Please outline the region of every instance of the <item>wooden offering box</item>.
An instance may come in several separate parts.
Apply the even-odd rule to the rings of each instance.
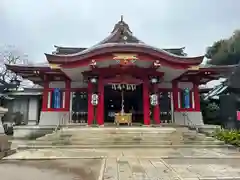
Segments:
[[[115,113],[115,124],[119,125],[120,124],[126,124],[131,125],[132,123],[132,113]]]

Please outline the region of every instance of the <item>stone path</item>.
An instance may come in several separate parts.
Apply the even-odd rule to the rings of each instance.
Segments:
[[[177,180],[219,179],[240,179],[240,153],[233,149],[223,148],[204,148],[200,149],[194,148],[181,148],[141,149],[113,149],[57,149],[52,148],[52,149],[27,150],[19,152],[4,159],[0,166],[0,173],[4,178],[6,180],[13,180],[17,173],[11,174],[11,171],[16,169],[22,175],[24,180],[37,179],[29,177],[39,176],[46,177],[45,179],[63,179],[68,180],[72,179],[95,180],[101,179],[108,180]],[[34,159],[38,159],[38,161],[33,161]],[[19,161],[23,159],[26,161]],[[31,171],[30,175],[27,174]]]

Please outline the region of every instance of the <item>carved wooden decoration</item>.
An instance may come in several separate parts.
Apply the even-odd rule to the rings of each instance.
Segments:
[[[113,54],[114,57],[112,58],[115,60],[121,65],[133,65],[136,61],[138,59],[136,54]]]

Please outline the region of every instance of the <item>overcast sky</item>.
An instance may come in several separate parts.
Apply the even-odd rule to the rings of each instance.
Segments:
[[[148,44],[162,48],[186,47],[186,52],[191,56],[195,56],[204,54],[206,47],[210,45],[215,41],[230,36],[235,29],[240,28],[240,0],[0,0],[0,46],[13,45],[29,56],[29,61],[36,62],[41,62],[45,61],[44,52],[50,53],[54,50],[53,45],[84,47],[88,47],[100,41],[108,35],[116,22],[120,21],[120,16],[124,14],[124,19],[129,25],[135,36]]]

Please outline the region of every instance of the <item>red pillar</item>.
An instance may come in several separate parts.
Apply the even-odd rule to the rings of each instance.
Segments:
[[[193,86],[194,98],[195,110],[197,111],[201,111],[200,104],[200,98],[198,86],[198,83],[194,82]]]
[[[173,81],[172,84],[172,94],[173,98],[174,110],[178,109],[178,88],[177,81]]]
[[[70,96],[71,92],[71,81],[70,80],[66,80],[65,89],[65,109],[69,111],[70,111],[70,100],[71,96],[70,98],[71,94]]]
[[[93,92],[93,85],[89,80],[88,85],[88,125],[91,125],[93,121],[94,115],[94,107],[91,102],[92,98],[91,100]]]
[[[104,86],[102,77],[100,76],[98,80],[98,89],[99,99],[97,111],[97,121],[99,125],[103,125],[104,123]]]
[[[44,90],[43,88],[42,103],[42,111],[47,111],[48,107],[48,93],[49,85],[49,81],[45,78],[44,85],[43,86]]]
[[[149,82],[147,78],[145,78],[143,84],[143,111],[144,121],[144,125],[149,125],[150,123],[150,110],[149,95]]]
[[[160,111],[159,100],[158,85],[156,84],[154,84],[154,92],[157,96],[158,100],[158,104],[155,106],[154,107],[154,113],[153,111],[154,115],[154,117],[153,115],[156,124],[160,124],[161,123],[160,118]]]

